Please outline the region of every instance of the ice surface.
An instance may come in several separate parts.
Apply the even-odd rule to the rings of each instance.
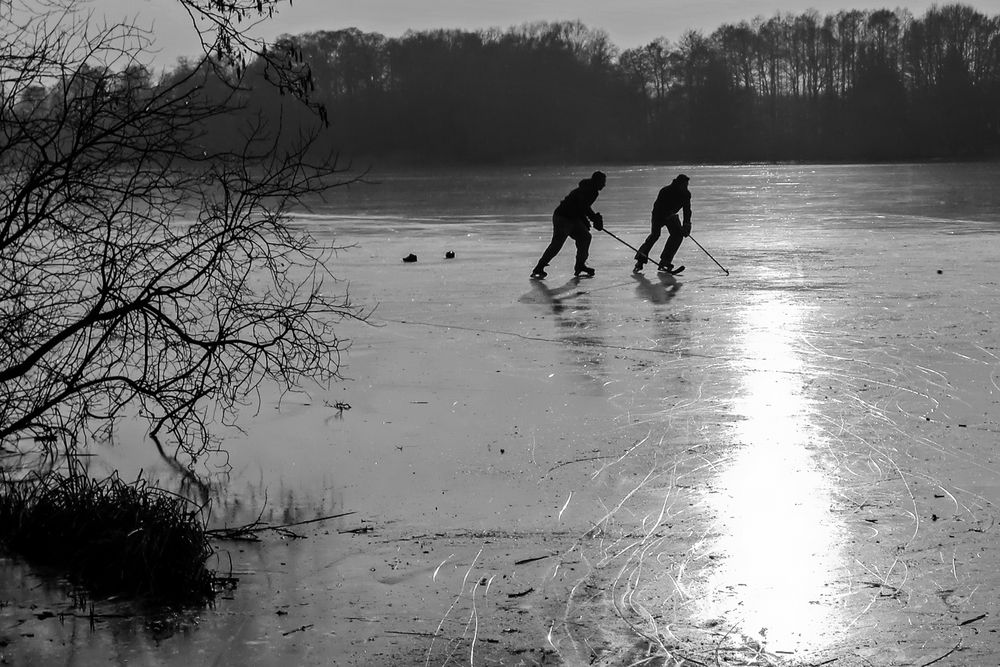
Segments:
[[[276,524],[349,511],[352,515],[302,528],[303,540],[269,535],[261,545],[221,544],[220,566],[241,577],[236,592],[169,637],[142,630],[140,620],[37,619],[29,604],[60,610],[66,605],[25,580],[6,589],[7,652],[37,664],[80,664],[117,657],[142,664],[607,664],[895,664],[927,664],[945,655],[954,664],[996,664],[1000,656],[997,634],[1000,377],[996,263],[1000,250],[1000,166],[985,164],[603,167],[610,179],[597,204],[610,231],[636,246],[647,233],[649,210],[657,189],[681,171],[692,177],[694,237],[730,272],[727,277],[695,244],[685,241],[676,260],[688,267],[681,276],[632,275],[631,251],[609,235],[593,232],[594,279],[574,279],[571,240],[539,283],[527,277],[549,238],[551,208],[589,169],[472,170],[381,175],[379,185],[355,187],[296,220],[316,236],[350,246],[331,267],[356,302],[377,306],[369,326],[351,325],[342,385],[262,406],[227,443],[226,469],[207,463],[216,524],[264,519]],[[151,471],[170,484],[173,472],[146,446],[115,454],[106,465]]]

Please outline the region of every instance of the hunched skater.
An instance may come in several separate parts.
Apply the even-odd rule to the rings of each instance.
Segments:
[[[595,171],[590,178],[581,180],[577,186],[562,200],[553,213],[553,237],[530,275],[534,278],[545,278],[547,274],[544,269],[559,252],[567,238],[573,238],[576,244],[576,257],[574,271],[575,276],[585,275],[593,277],[595,270],[586,265],[591,241],[590,222],[599,231],[603,230],[603,219],[600,213],[595,212],[592,207],[606,183],[606,175],[600,171]]]
[[[653,246],[660,237],[661,229],[666,226],[669,234],[660,256],[659,271],[673,273],[674,269],[672,261],[684,238],[691,234],[691,194],[688,188],[689,176],[680,173],[670,184],[660,189],[653,206],[651,217],[651,231],[635,256],[636,263],[633,272],[641,272]],[[683,210],[683,224],[678,214],[679,210]]]

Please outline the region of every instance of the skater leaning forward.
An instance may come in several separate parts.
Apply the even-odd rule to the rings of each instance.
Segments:
[[[681,173],[668,185],[660,189],[652,210],[651,221],[651,231],[635,256],[636,263],[633,272],[641,272],[653,246],[659,238],[663,226],[668,229],[668,237],[660,256],[659,271],[672,272],[673,266],[672,261],[684,238],[691,234],[691,194],[688,188],[689,177]],[[683,224],[677,213],[683,209]]]
[[[573,238],[576,244],[575,275],[593,276],[596,271],[586,265],[591,241],[590,222],[599,231],[603,229],[603,218],[592,207],[606,183],[606,175],[600,171],[595,171],[590,178],[582,180],[559,204],[553,214],[553,234],[552,239],[540,258],[531,275],[534,278],[543,278],[547,275],[544,269],[553,258],[558,254],[567,238]]]

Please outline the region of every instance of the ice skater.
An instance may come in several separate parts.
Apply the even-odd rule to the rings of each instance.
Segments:
[[[670,184],[660,189],[653,206],[651,217],[651,231],[635,256],[636,263],[633,271],[637,273],[641,272],[653,246],[659,239],[662,227],[667,227],[668,237],[660,255],[659,272],[679,273],[680,269],[675,271],[672,263],[675,255],[685,237],[691,234],[691,194],[688,188],[689,176],[680,173]],[[683,224],[677,213],[683,209]]]
[[[606,183],[606,175],[600,171],[595,171],[590,178],[581,180],[578,185],[562,200],[553,213],[553,235],[551,241],[531,273],[531,278],[545,278],[547,274],[544,269],[559,252],[567,238],[573,238],[576,244],[575,275],[593,276],[596,270],[586,265],[591,241],[590,222],[599,231],[603,230],[603,219],[600,213],[595,212],[592,207]]]

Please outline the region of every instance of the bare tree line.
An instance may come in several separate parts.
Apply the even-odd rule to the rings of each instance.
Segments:
[[[689,30],[676,44],[662,38],[640,48],[619,51],[604,32],[576,23],[536,23],[505,30],[412,32],[395,39],[351,29],[283,37],[283,45],[300,53],[315,87],[315,99],[326,106],[333,124],[328,141],[349,153],[384,158],[466,161],[641,159],[646,160],[919,159],[996,156],[1000,147],[1000,16],[988,17],[965,5],[934,7],[918,19],[904,10],[842,11],[825,17],[811,11],[722,26],[709,35]],[[281,105],[272,97],[259,96],[247,107],[272,116]]]
[[[989,17],[969,7],[955,4],[932,8],[919,18],[904,10],[844,11],[824,16],[812,11],[723,25],[708,35],[689,30],[675,44],[662,37],[640,48],[619,51],[605,32],[575,22],[527,24],[505,30],[409,32],[396,39],[351,28],[281,37],[274,53],[295,54],[295,62],[280,68],[262,57],[227,66],[248,75],[235,117],[265,118],[308,131],[329,123],[319,140],[324,149],[371,159],[454,162],[640,160],[866,160],[995,157],[1000,149],[1000,16]],[[140,65],[132,72],[147,85],[173,85],[209,63],[182,60],[158,82]],[[233,140],[240,125],[231,118],[216,119],[208,133],[220,147]],[[305,90],[323,118],[293,102],[295,89]],[[284,76],[277,87],[263,84],[276,70]],[[204,94],[219,87],[207,82]]]

